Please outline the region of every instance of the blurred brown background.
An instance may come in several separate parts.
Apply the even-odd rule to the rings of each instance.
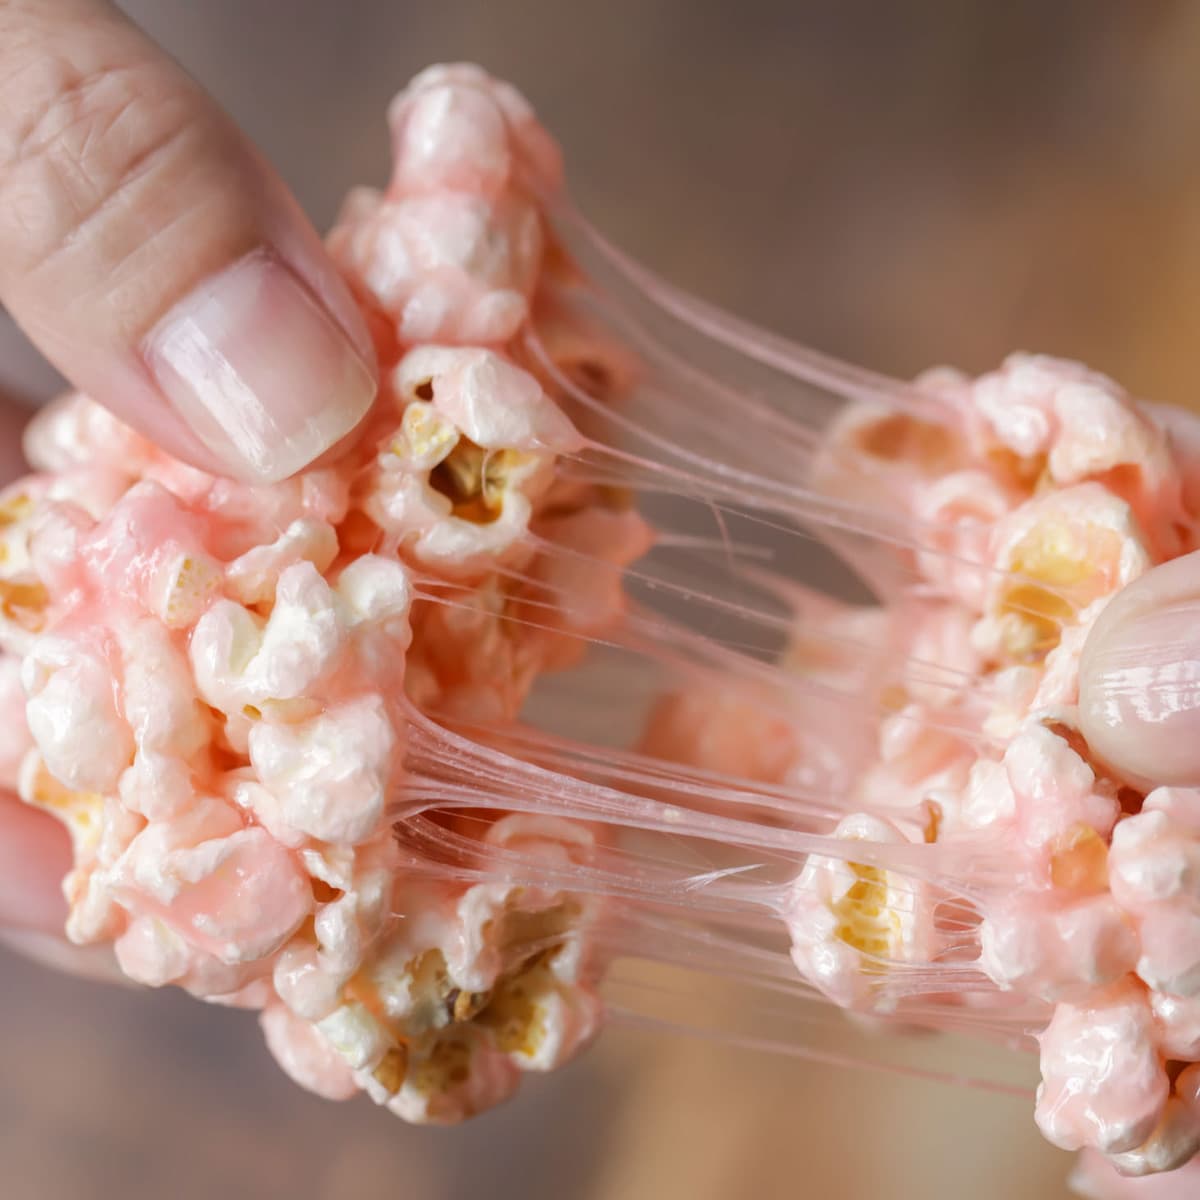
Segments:
[[[476,0],[130,0],[124,5],[225,103],[282,170],[318,224],[328,223],[347,184],[381,181],[386,165],[385,103],[410,75],[433,60],[473,59],[519,84],[566,146],[576,200],[617,242],[683,285],[805,342],[885,371],[907,375],[939,360],[983,370],[1017,347],[1084,358],[1147,397],[1191,404],[1200,370],[1200,5],[1185,1],[803,0]],[[365,1102],[335,1107],[301,1094],[269,1062],[252,1021],[171,995],[135,994],[67,980],[13,957],[0,960],[0,1163],[6,1196],[34,1200],[224,1197],[384,1200],[714,1200],[781,1197],[1000,1200],[1063,1196],[1067,1159],[1040,1143],[1027,1105],[981,1094],[616,1032],[590,1057],[550,1080],[531,1080],[516,1102],[460,1131],[410,1130]],[[0,328],[0,382],[38,385],[38,368],[10,330]]]

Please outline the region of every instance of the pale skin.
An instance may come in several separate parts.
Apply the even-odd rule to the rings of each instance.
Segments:
[[[279,479],[333,452],[349,437],[375,394],[375,364],[367,331],[320,240],[278,176],[197,83],[105,0],[0,0],[0,302],[66,379],[179,457],[209,470],[265,480]],[[1128,640],[1127,624],[1150,608],[1188,608],[1182,623],[1191,628],[1190,598],[1200,593],[1200,562],[1193,555],[1133,585],[1128,594],[1141,597],[1099,625],[1083,667],[1084,731],[1113,767],[1137,779],[1159,705],[1143,727],[1128,700],[1128,679],[1104,666],[1108,645]],[[65,833],[53,819],[0,795],[0,926],[51,933],[61,930],[66,910],[59,884],[71,858]],[[1200,693],[1170,707],[1171,745],[1188,751],[1189,762],[1169,764],[1172,782],[1200,785],[1200,754],[1190,764],[1193,739],[1179,736],[1190,717],[1200,738]],[[225,411],[210,383],[187,375],[196,362],[210,363],[215,355],[243,381],[237,403],[253,411]],[[18,421],[10,408],[0,418],[0,438],[9,449],[17,441]],[[265,438],[228,436],[229,428],[266,429]],[[1200,631],[1190,639],[1200,662]],[[261,311],[261,327],[244,315]],[[8,448],[0,468],[12,471]],[[1176,662],[1159,672],[1169,681]],[[234,316],[219,320],[223,303]]]

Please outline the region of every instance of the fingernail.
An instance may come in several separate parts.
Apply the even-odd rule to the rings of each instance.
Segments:
[[[1080,728],[1097,756],[1131,781],[1148,785],[1200,785],[1200,598],[1182,597],[1148,607],[1134,607],[1103,615],[1091,634],[1080,668]]]
[[[365,415],[375,396],[376,384],[370,368],[342,329],[303,282],[272,252],[258,249],[199,285],[170,311],[150,333],[143,352],[158,385],[176,411],[233,476],[257,482],[276,482],[304,468],[349,433]]]

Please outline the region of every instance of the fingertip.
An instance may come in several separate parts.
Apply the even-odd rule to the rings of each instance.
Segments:
[[[1091,630],[1080,663],[1080,728],[1098,758],[1128,782],[1147,788],[1159,785],[1200,786],[1200,555],[1193,554],[1156,568],[1114,597]]]

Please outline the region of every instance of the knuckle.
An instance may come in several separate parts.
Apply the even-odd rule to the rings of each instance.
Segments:
[[[162,168],[186,155],[198,132],[190,116],[194,102],[152,62],[140,62],[83,72],[61,65],[49,68],[11,128],[0,152],[0,203],[8,213],[5,253],[27,271],[35,269],[87,233],[90,224],[102,221],[140,185]]]

